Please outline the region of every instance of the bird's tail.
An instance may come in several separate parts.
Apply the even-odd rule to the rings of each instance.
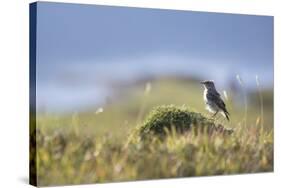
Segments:
[[[229,117],[230,115],[228,111],[226,110],[224,110],[223,113],[227,120],[230,121]]]

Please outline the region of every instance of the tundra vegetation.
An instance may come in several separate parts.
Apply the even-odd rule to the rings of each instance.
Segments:
[[[197,81],[168,78],[164,78],[145,83],[137,84],[125,90],[120,88],[119,96],[123,96],[101,107],[80,112],[67,114],[38,113],[36,119],[32,118],[31,141],[33,140],[35,157],[31,157],[36,163],[37,175],[37,182],[40,186],[51,185],[79,184],[166,178],[235,174],[246,173],[273,172],[273,90],[259,89],[252,92],[247,92],[247,96],[242,97],[242,103],[235,101],[235,95],[230,91],[226,91],[228,100],[224,100],[231,115],[231,122],[227,121],[220,115],[215,119],[205,110],[202,95],[203,90]],[[246,110],[244,102],[248,104]]]

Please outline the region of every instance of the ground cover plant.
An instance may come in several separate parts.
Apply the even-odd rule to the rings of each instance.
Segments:
[[[261,106],[259,93],[249,93],[248,100],[247,117],[245,111],[244,105],[235,106],[230,93],[226,102],[231,114],[231,121],[228,122],[222,118],[213,119],[204,108],[202,97],[202,87],[195,81],[181,81],[174,79],[161,79],[141,84],[132,90],[126,90],[130,95],[124,100],[119,100],[103,107],[82,112],[60,115],[45,113],[40,114],[34,122],[37,126],[32,133],[36,141],[36,162],[38,181],[39,186],[50,185],[79,184],[84,183],[122,181],[164,178],[169,178],[229,174],[264,172],[273,172],[273,124],[272,93],[265,91],[260,91],[263,98],[263,116],[261,116]],[[212,127],[212,134],[208,131],[196,131],[196,126],[207,127]],[[149,139],[144,139],[146,135],[150,135]],[[223,134],[226,130],[227,134]]]

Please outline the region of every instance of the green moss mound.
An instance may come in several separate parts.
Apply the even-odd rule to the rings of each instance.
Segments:
[[[139,130],[140,135],[142,136],[150,134],[159,135],[165,135],[166,132],[174,127],[175,130],[182,133],[190,130],[191,128],[192,127],[199,128],[199,127],[204,129],[205,127],[208,129],[214,127],[215,129],[215,124],[213,120],[207,118],[201,114],[199,113],[188,110],[188,108],[184,107],[178,107],[174,105],[162,105],[164,106],[159,106],[154,108],[147,117],[142,125]]]

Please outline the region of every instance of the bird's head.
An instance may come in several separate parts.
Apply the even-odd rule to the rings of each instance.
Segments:
[[[199,82],[204,85],[203,86],[207,89],[215,88],[214,81],[210,80],[205,80],[207,81],[203,81]]]

